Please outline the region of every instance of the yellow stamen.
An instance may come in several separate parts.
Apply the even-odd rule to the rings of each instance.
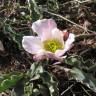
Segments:
[[[58,40],[57,39],[54,39],[50,40],[46,40],[42,43],[44,44],[44,49],[47,51],[53,52],[53,53],[58,49],[63,49],[64,47],[62,43]]]

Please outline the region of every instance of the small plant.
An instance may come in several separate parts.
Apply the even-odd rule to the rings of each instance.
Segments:
[[[96,96],[96,45],[95,41],[96,33],[95,35],[96,27],[95,8],[96,6],[95,1],[85,0],[73,0],[69,1],[63,0],[1,0],[0,5],[0,96],[29,96],[80,96]]]
[[[38,60],[43,59],[50,58],[59,59],[60,55],[61,56],[67,51],[71,48],[72,44],[74,41],[74,36],[75,38],[74,34],[70,33],[68,38],[65,42],[63,39],[64,35],[63,37],[63,32],[58,29],[56,24],[54,20],[52,19],[44,19],[42,20],[38,20],[32,24],[32,28],[34,32],[36,32],[38,36],[24,36],[22,42],[23,48],[28,52],[32,54],[36,54],[35,55],[33,58]]]

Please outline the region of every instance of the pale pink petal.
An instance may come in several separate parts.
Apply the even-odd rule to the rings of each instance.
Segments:
[[[36,54],[33,56],[33,60],[38,61],[44,60],[45,59],[49,59],[47,58],[54,60],[61,60],[61,58],[56,56],[55,54],[51,52],[46,51],[43,53]]]
[[[55,39],[59,40],[63,45],[64,43],[62,31],[58,30],[60,29],[54,28],[52,31],[52,38]]]
[[[65,54],[66,52],[72,48],[72,43],[74,42],[75,38],[74,34],[70,33],[68,38],[66,42],[65,43],[64,49],[62,50],[58,50],[60,49],[56,50],[55,55],[57,56],[61,56]]]
[[[46,57],[51,59],[58,60],[60,58],[56,56],[55,55],[55,54],[51,52],[46,52]]]
[[[33,56],[33,60],[36,61],[40,61],[46,59],[46,55],[43,53],[38,53],[40,54],[36,54]]]
[[[75,40],[75,35],[71,33],[70,33],[68,38],[66,42],[65,43],[64,53],[69,50],[70,50],[70,49],[72,46],[72,44]]]
[[[50,39],[51,35],[51,31],[55,28],[57,28],[57,26],[54,20],[52,19],[44,19],[42,20],[38,20],[32,24],[32,27],[33,31],[37,33],[37,35],[41,37],[41,39],[46,40],[46,39]]]
[[[66,42],[65,41],[65,46],[68,45],[72,44],[75,40],[75,35],[71,33],[70,33],[68,38]]]
[[[56,50],[55,55],[59,57],[63,55],[65,52],[65,50],[58,50],[60,49]]]
[[[42,50],[42,45],[41,41],[39,37],[31,36],[24,36],[22,41],[22,45],[24,49],[28,52],[32,54],[35,54],[41,50]]]
[[[46,52],[46,57],[52,60],[55,60],[62,61],[62,58],[60,56],[56,56],[54,53],[50,52]]]

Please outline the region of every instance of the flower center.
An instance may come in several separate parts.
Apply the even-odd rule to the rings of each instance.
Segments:
[[[53,40],[46,40],[43,42],[44,46],[44,49],[47,51],[53,52],[53,53],[58,49],[63,49],[64,47],[60,41],[56,39],[51,39]]]

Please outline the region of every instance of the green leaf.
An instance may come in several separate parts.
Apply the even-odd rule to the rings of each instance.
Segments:
[[[23,31],[18,33],[12,29],[14,28],[9,24],[5,24],[4,27],[4,31],[6,35],[7,33],[10,37],[12,41],[13,40],[16,44],[17,43],[19,48],[21,49],[22,47],[22,37],[25,35],[30,35],[30,33],[28,29],[27,31],[25,30]]]
[[[17,82],[23,78],[23,74],[21,73],[17,73],[13,74],[5,75],[3,79],[2,80],[1,82],[0,80],[0,92],[2,92],[10,88],[15,85],[16,85]]]
[[[74,79],[84,84],[95,92],[96,92],[96,79],[91,76],[90,73],[86,73],[81,70],[74,67],[74,68],[71,69],[69,73],[70,73],[70,79]]]
[[[58,87],[58,83],[56,79],[53,75],[46,71],[44,69],[41,63],[39,62],[35,63],[34,62],[31,66],[30,71],[28,73],[30,77],[30,79],[32,84],[32,81],[38,80],[42,81],[42,83],[38,82],[40,83],[37,83],[37,85],[39,88],[39,90],[36,86],[36,84],[34,85],[33,83],[33,86],[35,86],[43,96],[44,96],[44,93],[47,93],[48,96],[59,96]],[[46,89],[47,87],[47,91]],[[34,91],[34,88],[33,89]]]
[[[5,24],[4,29],[5,34],[9,34],[9,35],[13,41],[17,43],[19,47],[20,49],[21,47],[22,36],[23,35],[19,33],[19,34],[14,31],[10,25],[11,24]]]
[[[42,66],[40,65],[42,64],[40,64],[36,62],[37,63],[33,63],[31,66],[30,71],[30,75],[32,79],[33,77],[34,76],[35,76],[40,73],[43,73],[44,70]]]
[[[72,68],[70,71],[72,78],[77,79],[75,80],[82,81],[86,79],[86,78],[81,70],[76,68]]]
[[[79,64],[80,64],[80,62],[77,57],[73,56],[71,56],[65,59],[65,63],[69,65],[75,66]]]
[[[29,83],[31,84],[25,86],[24,89],[24,96],[31,96],[33,92],[33,83]]]
[[[35,0],[28,0],[29,7],[30,13],[30,19],[32,19],[32,23],[33,22],[43,17],[42,16],[42,15],[40,11],[38,6],[37,5]]]
[[[55,77],[51,74],[50,74],[46,71],[42,73],[40,73],[40,77],[42,78],[43,84],[46,84],[49,89],[50,93],[50,96],[59,96],[58,89],[58,83]]]

